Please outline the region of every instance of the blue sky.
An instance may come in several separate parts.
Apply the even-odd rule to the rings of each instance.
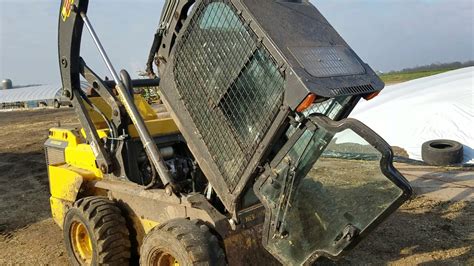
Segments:
[[[473,29],[474,5],[472,0],[310,0],[319,9],[360,56],[376,70],[387,71],[437,62],[466,61],[474,59],[474,36]],[[0,79],[11,78],[15,84],[42,83],[56,84],[60,82],[57,60],[57,25],[59,5],[60,1],[42,0],[0,0]],[[117,70],[124,68],[134,75],[143,68],[163,4],[162,0],[115,1],[107,0],[95,1],[91,0],[89,16],[95,27]],[[85,33],[82,54],[87,63],[103,75],[107,74],[89,37]]]

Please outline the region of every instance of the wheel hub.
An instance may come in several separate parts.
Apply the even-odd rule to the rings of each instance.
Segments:
[[[163,266],[179,266],[179,262],[177,261],[175,257],[170,254],[162,252],[160,252],[154,256],[154,262],[153,260],[152,265]]]
[[[83,263],[90,264],[92,260],[92,243],[87,229],[83,223],[79,222],[73,222],[70,233],[71,235],[71,239],[73,250],[76,256],[76,258],[83,262]]]

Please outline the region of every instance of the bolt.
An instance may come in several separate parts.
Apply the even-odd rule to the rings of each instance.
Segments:
[[[114,110],[113,113],[114,116],[118,116],[119,113],[118,110]]]
[[[66,68],[68,66],[68,62],[66,58],[64,56],[61,60],[61,66],[62,64],[63,68]]]
[[[237,227],[238,222],[237,221],[233,219],[229,219],[229,223],[231,227],[231,228],[235,230]]]
[[[280,237],[282,238],[280,239],[284,239],[288,237],[289,235],[290,234],[286,231],[284,231],[282,232]]]
[[[172,190],[171,186],[166,186],[165,189],[165,193],[169,196],[171,196],[173,191]]]

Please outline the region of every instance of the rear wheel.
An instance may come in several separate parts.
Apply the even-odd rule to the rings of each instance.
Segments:
[[[72,265],[96,265],[101,264],[124,265],[128,264],[130,256],[130,245],[129,234],[124,217],[122,216],[121,211],[114,202],[102,197],[87,197],[77,201],[67,213],[65,217],[63,230],[66,248]]]
[[[208,227],[199,220],[192,221],[184,219],[175,219],[155,228],[147,234],[140,251],[140,265],[157,265],[161,266],[178,265],[226,265],[225,254],[219,243],[218,238],[210,232]]]

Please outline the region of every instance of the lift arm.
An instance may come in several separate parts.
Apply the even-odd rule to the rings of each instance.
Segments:
[[[93,88],[100,91],[100,87],[113,84],[117,95],[111,95],[112,90],[110,87],[104,90],[99,94],[111,107],[113,111],[117,111],[113,116],[126,115],[121,113],[116,103],[112,103],[110,100],[118,98],[126,113],[136,128],[144,147],[148,157],[157,171],[164,186],[173,185],[173,181],[165,164],[161,155],[133,101],[133,95],[129,93],[134,83],[139,83],[128,80],[122,80],[117,73],[114,68],[94,29],[87,16],[88,0],[63,0],[61,7],[59,25],[59,58],[64,94],[71,99],[83,127],[86,132],[86,136],[94,151],[98,165],[103,173],[110,173],[112,170],[112,165],[111,154],[109,154],[101,143],[94,126],[85,108],[83,97],[83,92],[80,85],[80,75],[82,75],[89,81],[95,78],[98,82],[98,88]],[[102,81],[86,66],[80,55],[80,48],[83,26],[85,25],[93,40],[107,68],[112,76],[114,83]],[[156,81],[150,81],[149,84],[156,84]],[[115,119],[113,122],[117,123],[121,120]],[[146,85],[145,81],[140,85]]]

